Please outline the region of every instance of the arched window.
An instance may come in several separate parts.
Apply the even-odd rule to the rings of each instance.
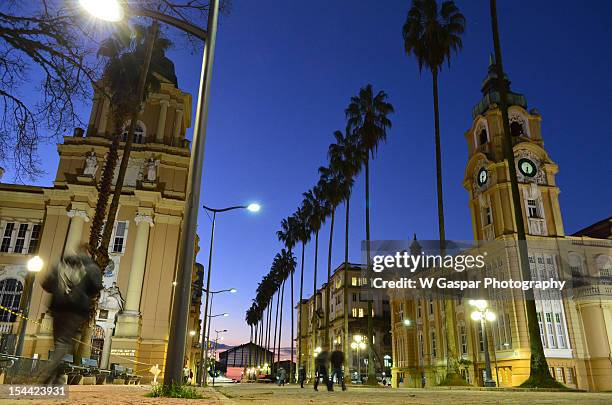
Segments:
[[[479,135],[479,145],[483,145],[487,143],[488,141],[488,137],[486,129],[483,127],[480,132]]]
[[[521,122],[515,121],[510,124],[510,131],[512,136],[525,136],[523,126]]]
[[[612,257],[606,254],[602,254],[597,257],[596,262],[600,277],[612,278]]]
[[[145,143],[146,137],[146,128],[141,121],[137,121],[134,132],[134,136],[133,143],[140,144]],[[122,136],[122,141],[126,143],[130,124],[132,122],[129,120],[124,124]]]
[[[582,256],[574,252],[570,252],[568,255],[569,266],[572,277],[583,277],[585,274],[583,263],[583,259]]]
[[[525,137],[529,137],[529,131],[527,127],[527,121],[522,115],[515,111],[515,112],[511,113],[509,117],[510,131],[512,136],[515,137],[521,136]]]
[[[485,119],[481,119],[478,123],[474,132],[474,139],[475,147],[481,146],[487,144],[489,141],[488,131],[487,124]]]
[[[0,281],[0,305],[14,312],[19,312],[19,305],[23,288],[23,284],[19,280],[12,278],[8,278]],[[5,310],[0,311],[0,322],[15,322],[17,316]]]

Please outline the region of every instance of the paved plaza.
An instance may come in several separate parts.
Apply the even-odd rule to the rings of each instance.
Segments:
[[[200,400],[161,398],[150,398],[145,396],[150,390],[150,386],[119,386],[115,385],[83,386],[70,386],[69,398],[53,400],[0,400],[1,404],[56,404],[103,405],[126,404],[143,405],[166,404],[172,405],[191,403],[222,404],[269,404],[273,405],[298,404],[382,404],[386,405],[405,404],[450,404],[454,405],[469,404],[612,404],[612,393],[550,392],[446,389],[402,389],[351,387],[345,393],[340,390],[329,392],[322,390],[315,392],[311,386],[301,389],[296,386],[279,387],[269,384],[234,384],[221,387],[202,389],[202,393],[205,399]]]

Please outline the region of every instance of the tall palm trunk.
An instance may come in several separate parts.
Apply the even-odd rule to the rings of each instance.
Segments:
[[[254,335],[254,339],[255,347],[251,349],[254,350],[255,350],[254,362],[256,367],[258,364],[258,355],[257,357],[258,350],[257,345],[258,347],[258,338],[259,320],[255,325]],[[250,365],[253,366],[253,364]]]
[[[368,347],[367,383],[370,384],[377,384],[376,378],[374,360],[373,333],[373,320],[372,311],[373,309],[371,291],[368,284],[366,288],[370,294],[367,294],[367,312],[366,316],[367,322],[367,333],[368,337],[367,341]],[[365,196],[366,202],[365,206],[366,232],[366,272],[368,283],[370,282],[371,266],[370,262],[371,260],[370,255],[371,251],[370,230],[369,201],[369,155],[366,155],[364,164],[365,168]]]
[[[345,238],[344,261],[343,288],[343,338],[344,364],[345,375],[350,375],[349,364],[349,331],[348,327],[349,323],[349,306],[348,302],[349,270],[348,254],[349,250],[349,224],[350,202],[350,196],[347,196],[345,203],[346,208],[345,217]]]
[[[277,344],[277,333],[278,329],[279,311],[281,293],[280,288],[277,292],[276,311],[275,321],[274,328],[274,333],[272,347],[272,362],[271,369],[274,373],[274,360],[276,352]]]
[[[313,313],[311,322],[312,328],[312,342],[311,353],[317,346],[318,319],[317,304],[317,280],[318,258],[318,242],[319,230],[315,230],[315,248],[314,263],[313,286]],[[313,354],[311,362],[313,373],[315,369],[315,357]]]
[[[284,298],[285,280],[283,280],[282,287],[280,294],[280,310],[279,325],[278,342],[278,346],[277,367],[280,367],[280,360],[281,344],[282,332],[283,306]]]
[[[257,353],[257,365],[258,367],[262,366],[263,362],[262,363],[263,352],[263,347],[264,340],[263,342],[264,328],[264,317],[263,312],[260,321],[259,343],[259,347]]]
[[[251,354],[252,352],[253,334],[253,326],[254,325],[250,324],[250,331],[249,350],[247,367],[250,368],[252,364],[252,358]]]
[[[437,189],[438,221],[439,233],[440,255],[444,257],[446,248],[445,235],[444,210],[443,205],[442,171],[441,148],[439,117],[438,84],[438,74],[437,67],[432,70],[432,79],[434,110],[435,136],[436,173]],[[461,385],[465,383],[460,373],[457,352],[457,345],[455,335],[456,328],[454,314],[454,307],[452,299],[444,299],[445,327],[447,354],[447,374],[443,383],[445,385]]]
[[[271,319],[273,304],[273,295],[268,306],[267,330],[266,339],[266,362],[268,362],[268,352],[270,348],[270,344],[271,324]]]
[[[292,268],[290,274],[290,284],[291,282],[290,291],[291,296],[290,300],[291,322],[291,344],[290,365],[289,376],[290,382],[295,382],[294,355],[294,343],[295,345],[294,338],[294,310],[293,306],[294,300],[294,274],[295,268]],[[289,255],[292,259],[293,257],[291,249],[289,249]]]
[[[509,125],[507,99],[507,88],[503,69],[501,47],[499,35],[496,5],[496,0],[490,0],[490,8],[495,57],[495,63],[497,78],[497,87],[500,94],[500,107],[502,116],[504,136],[503,137],[504,153],[509,170],[513,205],[513,213],[517,229],[518,249],[521,271],[523,280],[532,280],[529,264],[524,221],[522,211],[522,205],[518,183]],[[520,386],[525,387],[556,387],[560,385],[551,375],[544,352],[541,339],[533,290],[526,290],[525,295],[525,300],[527,321],[531,355],[530,356],[530,377]]]
[[[298,370],[302,365],[302,354],[304,350],[302,342],[302,335],[303,313],[302,303],[303,297],[304,271],[305,246],[305,242],[302,242],[301,263],[300,288],[300,297],[298,305],[298,338],[299,342],[298,347]]]
[[[330,234],[329,239],[328,255],[327,284],[325,292],[326,294],[326,298],[325,303],[326,307],[325,314],[325,330],[324,341],[327,346],[330,350],[332,349],[331,345],[329,329],[330,327],[330,303],[331,278],[332,256],[333,233],[334,229],[335,213],[335,206],[331,212]]]

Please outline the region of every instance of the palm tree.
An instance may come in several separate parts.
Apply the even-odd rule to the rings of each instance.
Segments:
[[[92,223],[89,242],[91,253],[101,268],[107,267],[108,259],[108,248],[124,179],[132,143],[134,130],[141,104],[151,92],[158,91],[161,85],[158,75],[165,77],[174,77],[173,73],[169,71],[165,53],[172,43],[167,39],[162,37],[157,38],[157,24],[150,27],[135,25],[132,31],[124,29],[118,30],[101,44],[98,55],[107,59],[103,74],[103,85],[110,100],[112,119],[114,123],[115,131],[103,171],[95,213]],[[129,117],[131,120],[110,208],[107,217],[106,210],[112,186],[112,182],[118,157],[119,144],[124,124]],[[137,84],[143,68],[148,72],[145,81],[143,99],[138,99]],[[146,66],[147,54],[150,49],[151,55],[150,66]],[[110,226],[104,226],[105,220]]]
[[[404,48],[408,55],[413,54],[418,62],[420,71],[425,67],[432,73],[434,113],[437,191],[440,249],[440,254],[444,256],[445,248],[445,234],[443,200],[439,118],[438,93],[438,75],[445,61],[450,65],[451,51],[458,52],[462,47],[461,35],[465,32],[465,18],[452,0],[443,1],[439,8],[436,0],[413,0],[412,4],[403,27]],[[447,347],[447,375],[442,385],[462,385],[466,384],[460,373],[458,361],[453,304],[452,300],[444,300],[446,341]]]
[[[340,131],[335,131],[334,136],[337,143],[329,145],[328,156],[331,167],[341,173],[344,180],[343,184],[344,188],[343,192],[345,205],[345,233],[344,266],[343,289],[343,349],[344,353],[349,353],[349,347],[348,338],[349,334],[348,327],[348,315],[349,311],[348,298],[348,283],[349,265],[348,261],[349,243],[349,225],[350,203],[350,196],[354,181],[354,177],[360,170],[361,164],[357,150],[357,144],[354,136],[345,135]],[[345,370],[349,371],[349,356],[345,355]]]
[[[386,139],[387,129],[391,127],[391,122],[387,116],[394,112],[393,106],[387,102],[387,95],[383,90],[375,94],[371,85],[369,84],[360,89],[358,96],[353,96],[345,112],[347,119],[347,132],[354,133],[357,138],[358,146],[357,150],[363,163],[365,171],[366,223],[366,257],[367,261],[366,274],[370,275],[370,232],[369,209],[369,162],[370,156],[374,157],[378,144]],[[368,345],[368,383],[376,384],[373,349],[372,300],[368,299],[367,313]]]
[[[328,259],[327,280],[325,292],[325,318],[324,341],[327,346],[331,349],[331,345],[329,329],[330,325],[330,304],[331,282],[332,259],[333,236],[335,220],[335,213],[337,206],[345,199],[344,190],[344,178],[341,172],[336,169],[338,167],[330,166],[328,167],[320,167],[319,171],[321,178],[319,183],[325,200],[329,206],[330,212],[330,231],[328,253]]]
[[[504,155],[509,169],[514,218],[517,228],[518,249],[522,276],[524,280],[531,280],[531,275],[527,250],[525,226],[522,211],[522,203],[519,189],[509,124],[507,99],[508,95],[507,81],[498,79],[506,77],[503,68],[501,48],[499,36],[496,4],[496,0],[490,0],[490,8],[495,57],[495,65],[497,78],[495,82],[500,96],[500,109],[502,114]],[[526,298],[525,303],[531,354],[530,359],[530,376],[520,387],[563,387],[551,375],[544,352],[540,334],[540,329],[537,318],[537,312],[532,289],[525,292]]]
[[[293,215],[296,226],[296,239],[302,243],[301,256],[300,294],[298,305],[298,338],[299,342],[298,359],[298,367],[302,365],[301,356],[303,350],[302,339],[302,333],[301,326],[303,322],[302,304],[303,298],[304,267],[305,249],[305,245],[310,241],[311,235],[307,214],[307,213],[301,206]]]
[[[317,347],[317,336],[319,323],[319,316],[317,304],[317,281],[318,259],[318,246],[319,232],[328,211],[328,207],[322,197],[322,190],[318,185],[303,194],[304,200],[302,205],[308,214],[308,221],[310,229],[315,235],[314,271],[313,274],[313,314],[311,322],[312,326],[312,348]],[[314,371],[314,356],[312,359],[312,368]]]
[[[283,242],[287,250],[289,256],[293,258],[292,250],[298,240],[297,237],[297,224],[294,217],[291,216],[281,221],[281,230],[277,231],[277,236],[279,240]],[[293,369],[294,359],[294,312],[293,308],[294,296],[294,281],[295,263],[290,273],[291,281],[290,279],[291,325],[291,338],[290,371],[289,369],[290,382],[295,381],[295,370]]]

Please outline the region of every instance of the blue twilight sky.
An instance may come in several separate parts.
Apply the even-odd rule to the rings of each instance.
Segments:
[[[345,127],[344,110],[350,97],[367,83],[386,91],[395,109],[392,129],[371,166],[371,226],[373,239],[407,239],[415,232],[422,239],[436,239],[437,230],[431,74],[420,74],[415,60],[404,55],[401,30],[411,1],[234,1],[231,14],[221,19],[215,60],[201,203],[217,207],[257,201],[264,207],[258,215],[237,211],[218,216],[213,263],[212,289],[237,288],[238,294],[215,297],[214,312],[230,312],[229,318],[215,318],[213,329],[229,329],[225,343],[235,344],[248,340],[249,330],[243,320],[258,282],[268,270],[274,255],[281,247],[275,236],[280,220],[293,212],[302,200],[301,194],[317,181],[317,168],[326,163],[326,154],[334,130]],[[567,234],[611,215],[612,84],[606,79],[612,69],[612,28],[604,19],[612,10],[610,2],[499,1],[498,9],[505,66],[514,90],[525,94],[529,107],[541,110],[544,145],[560,169],[557,179],[562,192],[560,199]],[[478,101],[492,46],[488,0],[457,1],[468,22],[462,53],[454,55],[450,72],[446,67],[440,77],[440,110],[447,238],[472,239],[466,191],[461,187],[468,153],[464,133],[471,125],[471,107]],[[175,61],[180,88],[197,96],[201,57],[178,45],[168,54]],[[364,237],[364,191],[362,177],[358,178],[351,205],[351,260],[359,261],[359,243]],[[197,259],[206,265],[211,221],[201,211],[199,227],[202,247]],[[320,236],[319,286],[326,272],[329,228],[325,225]],[[51,185],[57,161],[53,146],[42,148],[48,173],[39,184]],[[334,240],[334,268],[342,261],[344,224],[340,220]],[[307,246],[305,295],[311,295],[314,245]],[[290,303],[285,299],[285,321],[288,327]],[[289,345],[288,328],[284,328],[283,343]],[[344,218],[344,207],[339,207],[338,218]],[[84,106],[84,121],[90,107]]]

